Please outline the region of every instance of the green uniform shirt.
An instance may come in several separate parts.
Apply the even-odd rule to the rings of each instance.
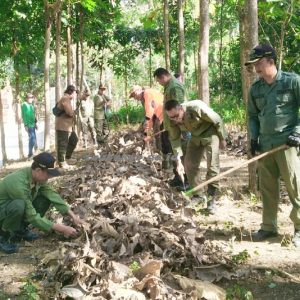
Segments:
[[[183,84],[174,77],[172,76],[171,80],[168,83],[164,88],[164,103],[170,100],[175,100],[179,102],[179,103],[183,103],[184,102],[185,94],[185,89]]]
[[[269,85],[265,80],[260,79],[251,86],[248,102],[248,109],[249,127],[251,139],[259,140],[260,150],[264,152],[280,145],[285,144],[289,135],[294,132],[300,134],[300,121],[299,117],[300,97],[300,76],[295,74],[279,71],[278,72],[273,83]]]
[[[169,134],[169,138],[175,155],[182,156],[181,139],[181,132],[187,131],[191,133],[192,137],[192,141],[196,144],[202,144],[204,145],[211,141],[211,135],[217,135],[221,139],[226,139],[226,133],[223,122],[220,116],[215,112],[201,100],[194,100],[187,102],[183,103],[182,106],[185,111],[185,113],[182,124],[177,124],[172,120],[170,120]]]
[[[28,102],[24,102],[21,107],[22,113],[22,118],[25,126],[29,127],[30,128],[34,128],[36,124],[35,109],[33,105],[34,104],[29,104]]]
[[[185,99],[185,89],[183,84],[178,80],[174,77],[172,76],[171,80],[168,83],[164,88],[164,103],[165,103],[170,100],[175,100],[179,102],[179,103],[183,103]],[[170,121],[167,114],[165,110],[163,110],[164,124],[164,128],[169,131]]]
[[[42,230],[46,231],[50,231],[53,225],[53,222],[44,217],[41,217],[36,211],[31,202],[39,195],[46,197],[54,206],[60,213],[65,214],[69,211],[69,207],[61,197],[47,184],[43,184],[39,185],[32,182],[32,171],[30,167],[26,167],[8,175],[0,181],[0,206],[5,204],[8,201],[14,200],[21,199],[25,201],[25,220],[34,226]]]
[[[110,100],[106,95],[100,95],[98,94],[94,96],[94,118],[97,119],[105,119],[105,110],[107,102],[111,101]]]

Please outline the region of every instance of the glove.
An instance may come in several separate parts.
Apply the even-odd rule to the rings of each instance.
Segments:
[[[252,140],[251,138],[250,145],[250,151],[252,156],[254,157],[259,150],[259,145],[257,140]]]
[[[291,147],[298,147],[300,144],[300,134],[296,133],[292,133],[290,136],[289,134],[286,144]]]

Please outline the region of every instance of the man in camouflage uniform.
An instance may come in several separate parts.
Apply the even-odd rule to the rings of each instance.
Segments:
[[[111,105],[111,100],[103,92],[107,89],[101,84],[100,84],[97,95],[95,95],[94,100],[94,117],[95,123],[96,137],[98,145],[101,144],[105,143],[109,133],[108,123],[106,117],[106,112]]]
[[[251,87],[249,95],[248,108],[249,127],[251,140],[251,152],[253,156],[258,152],[265,152],[281,145],[286,144],[291,147],[286,150],[282,150],[260,160],[258,165],[259,185],[263,203],[263,219],[260,230],[252,235],[253,241],[261,241],[273,236],[277,236],[277,213],[280,196],[280,190],[279,179],[282,178],[286,185],[290,200],[293,206],[290,217],[294,224],[295,231],[293,242],[297,248],[300,246],[300,160],[299,156],[300,130],[299,108],[300,104],[300,77],[296,74],[278,71],[276,67],[276,54],[274,49],[268,44],[262,44],[255,47],[250,54],[250,59],[245,65],[254,65],[256,73],[258,74],[259,78]]]
[[[157,68],[154,73],[154,77],[158,83],[164,87],[164,103],[170,100],[175,100],[182,104],[185,99],[185,90],[184,86],[181,81],[180,81],[170,74],[167,69],[161,68]],[[176,164],[177,163],[173,162],[173,171],[175,176],[170,182],[170,186],[179,188],[180,190],[184,190],[188,188],[188,184],[186,174],[184,182],[183,184],[176,170]],[[163,113],[163,117],[164,121],[163,125],[165,130],[169,131],[170,120],[164,108]],[[182,145],[185,153],[187,141],[189,136],[187,132],[182,132]],[[166,140],[166,144],[168,147],[170,143]],[[168,139],[168,134],[165,138]],[[170,148],[170,153],[172,150]]]
[[[176,155],[177,172],[180,174],[186,172],[191,188],[201,184],[200,163],[205,150],[207,154],[207,171],[206,180],[218,175],[220,170],[219,161],[219,148],[226,148],[226,135],[224,126],[221,117],[216,113],[201,100],[195,100],[179,104],[176,100],[171,100],[165,103],[165,109],[170,120],[169,131],[169,137],[175,157]],[[215,209],[215,199],[219,186],[218,182],[209,183],[207,191],[208,197],[207,209],[209,213],[214,213]],[[187,131],[191,133],[191,138],[188,142],[183,166],[181,159],[182,154],[181,132]],[[194,197],[196,201],[201,200],[198,194]]]
[[[94,145],[97,145],[96,139],[96,135],[94,123],[94,103],[90,98],[90,93],[86,90],[85,90],[81,98],[81,100],[79,106],[79,115],[81,123],[82,129],[84,147],[87,148],[88,140],[88,131],[90,131]]]

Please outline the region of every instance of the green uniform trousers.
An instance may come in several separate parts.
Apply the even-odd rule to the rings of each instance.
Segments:
[[[104,143],[108,137],[109,134],[109,130],[108,123],[106,119],[96,119],[95,117],[95,122],[96,138],[98,143]]]
[[[259,188],[262,197],[263,205],[263,219],[261,227],[264,230],[277,232],[277,217],[278,205],[280,197],[280,175],[285,183],[290,200],[293,206],[290,217],[294,224],[296,230],[300,230],[300,157],[297,148],[293,147],[286,150],[277,152],[260,160],[258,164]]]
[[[56,130],[56,134],[57,144],[56,142],[57,148],[57,159],[59,163],[64,162],[66,158],[67,159],[71,158],[72,154],[76,147],[78,140],[76,133],[74,131],[71,133],[66,131]]]
[[[220,171],[219,152],[219,138],[216,134],[211,136],[211,141],[207,143],[207,139],[202,141],[198,142],[193,141],[193,139],[188,142],[184,162],[185,169],[188,179],[190,186],[194,187],[198,185],[202,182],[201,178],[200,167],[201,160],[203,156],[205,151],[207,156],[207,169],[206,178],[207,180],[213,177],[218,175]],[[215,195],[219,188],[219,182],[212,182],[208,187],[208,195],[213,196]]]
[[[25,229],[27,225],[25,218],[25,202],[22,198],[9,201],[5,202],[0,208],[0,230],[8,232],[13,232]],[[33,200],[33,205],[36,211],[42,216],[44,216],[49,207],[51,203],[48,199],[42,196],[38,196]]]

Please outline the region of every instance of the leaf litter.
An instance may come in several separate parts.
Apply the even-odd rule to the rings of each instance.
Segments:
[[[39,267],[39,271],[46,278],[43,283],[46,290],[53,294],[53,287],[56,299],[72,298],[77,299],[197,299],[219,300],[225,299],[225,291],[213,283],[225,277],[229,279],[235,276],[234,267],[226,250],[219,243],[205,239],[205,228],[196,225],[192,209],[184,206],[185,201],[180,194],[171,190],[166,182],[166,174],[161,171],[158,156],[145,151],[139,145],[137,134],[132,130],[128,133],[118,132],[111,137],[108,145],[100,150],[95,150],[94,155],[85,158],[77,171],[65,176],[64,182],[60,186],[60,194],[71,203],[75,210],[86,222],[77,239],[60,242],[54,252],[46,254]],[[153,165],[158,171],[158,177],[153,170]],[[130,268],[133,263],[136,268]]]

